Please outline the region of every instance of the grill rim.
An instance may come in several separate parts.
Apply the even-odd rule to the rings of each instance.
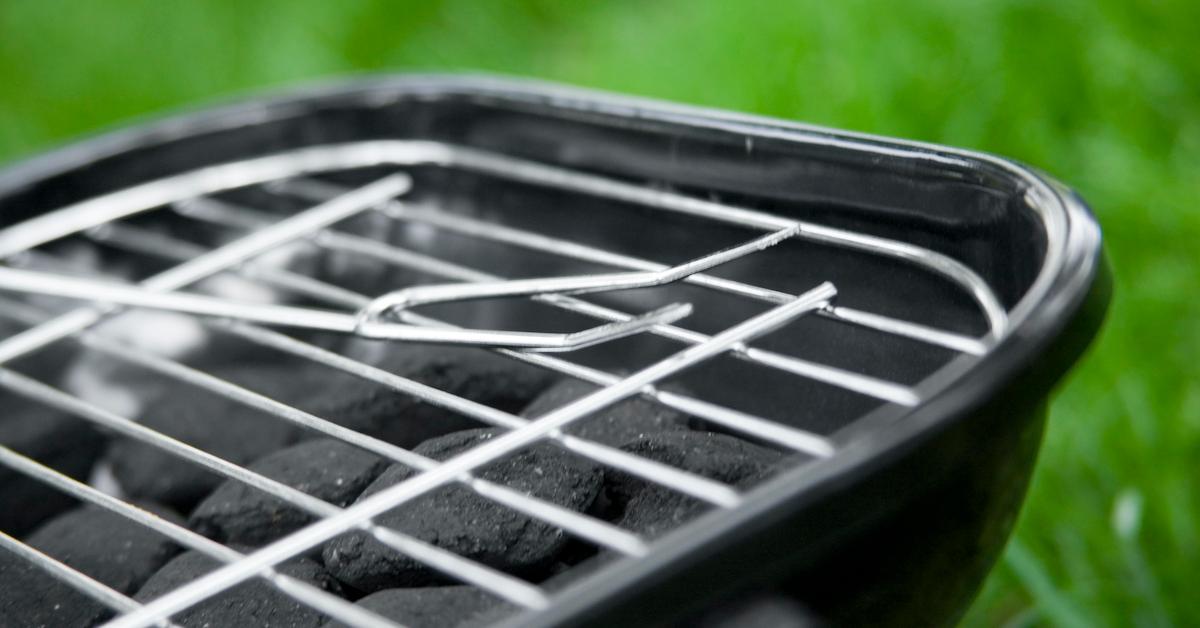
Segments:
[[[623,599],[632,604],[647,594],[635,595],[640,583],[660,577],[683,564],[747,540],[751,528],[782,516],[782,509],[796,512],[817,501],[823,493],[867,475],[961,419],[1018,376],[1035,357],[1057,344],[1046,360],[1039,361],[1033,394],[1043,397],[1080,354],[1097,329],[1108,301],[1107,268],[1100,249],[1100,230],[1082,200],[1063,185],[1015,162],[981,153],[760,117],[560,86],[536,81],[468,75],[407,75],[339,80],[271,95],[248,94],[254,101],[222,106],[200,105],[201,112],[173,116],[81,141],[5,167],[0,174],[0,195],[6,196],[31,183],[138,146],[300,114],[313,103],[331,99],[384,99],[392,97],[491,97],[532,101],[543,106],[577,109],[804,143],[816,143],[862,151],[997,170],[1026,187],[1028,204],[1044,221],[1061,220],[1063,233],[1058,247],[1050,243],[1041,274],[1010,314],[1011,330],[983,358],[961,355],[939,372],[957,380],[913,410],[886,406],[854,423],[855,431],[868,428],[873,435],[841,450],[836,459],[787,471],[747,494],[743,509],[704,517],[690,525],[688,538],[667,538],[650,556],[638,561],[621,561],[587,580],[587,591],[569,589],[555,596],[556,605],[535,615],[519,615],[508,624],[557,625]]]

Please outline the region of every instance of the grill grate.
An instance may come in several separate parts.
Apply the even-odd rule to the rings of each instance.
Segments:
[[[90,328],[123,308],[98,303],[45,321],[47,313],[33,302],[2,299],[0,316],[33,326],[0,342],[0,364],[10,363],[69,336],[90,349],[190,386],[201,388],[418,470],[412,478],[343,509],[179,441],[7,367],[0,367],[0,387],[163,449],[228,478],[236,479],[317,516],[317,523],[245,555],[67,477],[1,446],[0,464],[125,517],[221,561],[225,566],[143,606],[5,535],[0,544],[119,613],[112,626],[165,625],[168,617],[250,577],[261,576],[285,593],[346,624],[389,627],[392,623],[334,596],[273,571],[274,566],[350,529],[363,529],[387,545],[454,578],[528,609],[545,608],[550,595],[533,584],[371,522],[371,518],[448,483],[459,483],[490,500],[549,523],[601,547],[635,559],[654,551],[653,543],[609,523],[473,476],[472,471],[544,438],[593,461],[702,500],[717,509],[737,509],[743,497],[731,486],[605,445],[563,433],[562,427],[635,395],[814,461],[838,455],[834,439],[657,385],[677,373],[721,354],[886,403],[914,406],[922,400],[921,389],[748,344],[807,313],[971,356],[981,356],[1006,332],[1006,311],[986,283],[958,261],[921,247],[611,179],[449,145],[406,141],[377,141],[309,148],[209,167],[95,198],[0,231],[0,255],[12,267],[71,267],[46,245],[68,236],[132,255],[155,257],[169,268],[141,282],[147,290],[174,292],[228,271],[283,293],[350,310],[366,308],[374,298],[265,260],[263,256],[295,243],[457,282],[493,282],[508,278],[360,235],[338,225],[369,212],[399,225],[422,225],[464,237],[626,271],[663,271],[671,265],[551,235],[400,200],[421,167],[463,171],[768,233],[787,231],[790,240],[849,249],[896,260],[949,280],[975,301],[989,332],[979,338],[832,303],[837,290],[826,282],[798,295],[704,273],[691,274],[682,283],[767,305],[771,308],[712,335],[664,321],[644,331],[677,344],[672,354],[626,376],[561,357],[510,348],[491,348],[499,355],[601,386],[599,390],[533,420],[453,395],[269,328],[235,320],[198,319],[212,330],[360,377],[508,432],[449,461],[439,462],[329,421],[167,357],[113,339]],[[142,213],[173,213],[172,220],[236,233],[228,243],[211,248],[145,227],[135,219]],[[632,314],[575,295],[535,293],[534,301],[607,323],[632,321]],[[217,197],[223,192],[253,188],[259,194],[317,203],[286,218]],[[382,167],[407,170],[355,188],[313,177]],[[397,314],[402,322],[425,327],[452,328],[445,320],[405,310]]]

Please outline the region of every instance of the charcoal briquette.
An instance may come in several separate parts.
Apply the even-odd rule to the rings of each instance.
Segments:
[[[130,594],[138,590],[144,582],[181,549],[163,535],[137,522],[98,506],[88,505],[71,510],[47,522],[32,533],[25,541],[29,545],[104,584],[122,593]],[[182,524],[182,519],[176,514],[162,507],[145,503],[136,505],[173,523]]]
[[[0,444],[12,450],[77,479],[86,481],[104,446],[103,437],[84,420],[6,393],[0,393]],[[0,507],[0,530],[17,537],[23,536],[46,519],[71,508],[76,503],[71,497],[39,480],[0,464],[0,493],[8,506]]]
[[[581,438],[617,447],[643,436],[667,430],[688,429],[690,421],[690,416],[661,404],[637,396],[619,403],[591,416],[582,418],[568,426],[565,431]],[[565,379],[549,388],[522,411],[522,415],[529,418],[536,418],[598,390],[598,386],[575,379]]]
[[[517,413],[551,384],[553,379],[548,371],[505,358],[481,349],[404,343],[383,343],[372,341],[353,341],[347,351],[348,355],[389,372],[474,402],[507,412]],[[463,430],[481,427],[481,423],[458,412],[420,401],[412,395],[360,379],[335,389],[315,401],[313,412],[405,448],[411,448],[429,439]]]
[[[666,431],[640,438],[622,447],[625,451],[731,485],[736,486],[759,479],[780,461],[781,453],[727,435],[695,431]],[[691,519],[704,510],[704,504],[693,498],[625,473],[609,473],[609,494],[623,514],[617,522],[621,527],[652,537],[668,532]]]
[[[253,409],[246,405],[213,393],[194,388],[172,387],[146,404],[138,421],[143,425],[236,464],[245,465],[265,455],[296,442],[302,432],[295,425]],[[117,439],[110,447],[107,456],[115,476],[126,494],[134,498],[159,502],[186,512],[221,483],[222,477],[165,449],[132,439]],[[285,369],[259,364],[214,367],[213,374],[244,385],[253,390],[274,396],[294,385],[292,373]]]
[[[356,604],[409,628],[455,628],[478,618],[486,612],[490,615],[497,611],[514,611],[515,607],[477,589],[467,586],[445,586],[441,587],[402,588],[381,590],[359,600]],[[345,628],[345,624],[332,620],[323,628]]]
[[[376,522],[503,571],[532,578],[549,568],[568,540],[560,529],[483,498],[462,485],[444,486],[375,518]],[[603,482],[602,469],[548,443],[537,443],[483,469],[478,476],[577,511],[585,511],[597,497]],[[413,587],[446,582],[444,577],[419,563],[391,549],[370,536],[356,531],[337,537],[325,546],[323,553],[326,566],[343,583],[368,593],[392,587]],[[443,461],[487,441],[500,433],[493,429],[475,429],[440,437],[421,444],[415,452]],[[415,472],[398,464],[385,471],[358,499],[364,499],[411,477]]]
[[[292,628],[319,627],[329,619],[318,611],[280,592],[274,585],[259,578],[253,578],[215,595],[172,617],[173,621],[189,628],[237,626],[276,626]],[[145,603],[203,576],[221,566],[217,561],[196,551],[189,551],[178,556],[153,575],[133,598],[137,601]],[[318,563],[306,558],[296,558],[278,565],[276,571],[335,594],[340,594],[340,587]]]
[[[62,582],[39,567],[5,549],[0,549],[0,624],[7,628],[89,628],[114,615],[110,609],[87,595]]]
[[[337,440],[318,439],[304,442],[268,455],[250,465],[251,470],[335,505],[347,506],[389,465],[383,459]],[[261,491],[236,480],[227,480],[200,503],[189,519],[191,528],[220,542],[256,546],[266,544],[298,529],[313,520],[309,514]]]

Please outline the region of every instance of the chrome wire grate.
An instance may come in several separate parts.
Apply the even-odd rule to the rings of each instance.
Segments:
[[[143,605],[4,534],[0,545],[119,613],[112,626],[170,625],[170,616],[249,578],[263,577],[285,594],[349,625],[395,626],[372,612],[273,570],[275,566],[351,529],[364,530],[382,543],[454,579],[531,610],[547,607],[554,597],[536,585],[373,522],[372,518],[444,485],[458,483],[488,499],[555,526],[598,547],[635,559],[654,552],[654,543],[616,525],[471,475],[473,471],[544,439],[580,456],[700,500],[717,510],[737,509],[744,499],[738,489],[690,472],[563,432],[562,428],[635,395],[791,454],[806,465],[837,455],[842,444],[833,438],[659,385],[678,373],[722,355],[886,404],[918,406],[925,389],[750,344],[808,314],[939,348],[955,355],[982,356],[1006,333],[1007,313],[987,283],[963,264],[923,247],[627,182],[446,144],[410,141],[371,141],[309,148],[212,166],[91,199],[0,231],[0,254],[9,269],[114,278],[102,269],[59,256],[53,244],[65,239],[156,260],[166,269],[140,281],[139,289],[173,296],[213,276],[230,273],[283,295],[342,311],[363,311],[379,299],[294,269],[270,257],[284,247],[305,247],[418,273],[440,282],[493,283],[513,279],[344,228],[342,224],[367,214],[406,228],[430,229],[467,239],[622,272],[664,273],[675,265],[405,199],[411,189],[440,185],[428,170],[457,171],[766,234],[713,254],[721,264],[752,256],[769,246],[835,247],[888,259],[950,282],[975,302],[986,333],[979,337],[836,304],[837,291],[869,288],[821,283],[792,293],[691,269],[672,281],[766,305],[767,309],[714,333],[702,333],[668,318],[647,319],[550,284],[522,294],[538,303],[607,325],[646,323],[631,331],[671,342],[671,353],[646,365],[630,365],[620,373],[591,366],[569,355],[492,344],[489,350],[516,361],[600,386],[598,390],[532,420],[466,399],[379,368],[244,317],[198,317],[197,322],[216,332],[359,377],[508,432],[442,463],[330,421],[173,359],[107,335],[96,325],[128,309],[104,300],[51,317],[45,301],[0,294],[0,316],[28,328],[0,341],[0,364],[12,363],[63,339],[187,386],[203,389],[418,470],[412,478],[343,509],[142,425],[131,419],[5,366],[0,368],[0,387],[81,418],[125,437],[151,444],[227,478],[243,482],[317,517],[316,523],[247,554],[236,551],[0,446],[0,463],[86,502],[105,508],[224,563],[224,567]],[[223,243],[207,246],[147,226],[143,218],[168,213],[174,223],[228,234]],[[245,191],[307,204],[307,208],[288,215],[224,198],[225,192]],[[436,330],[457,329],[450,321],[406,309],[389,311],[399,323]],[[375,174],[389,172],[357,188],[328,175],[342,173]]]

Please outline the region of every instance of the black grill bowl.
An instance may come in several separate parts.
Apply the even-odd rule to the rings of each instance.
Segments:
[[[910,385],[923,399],[915,408],[884,403],[805,380],[748,377],[731,365],[696,369],[683,383],[725,397],[747,396],[749,407],[788,424],[827,435],[839,448],[834,457],[797,466],[753,489],[738,509],[712,513],[660,540],[646,558],[620,560],[556,596],[550,608],[510,618],[511,626],[662,624],[679,620],[748,591],[767,589],[793,596],[829,622],[927,626],[952,623],[964,610],[1004,544],[1017,515],[1040,442],[1048,394],[1091,342],[1110,296],[1098,227],[1080,199],[1059,183],[1013,162],[977,153],[515,80],[472,77],[411,76],[362,79],[185,114],[91,139],[9,167],[0,174],[0,226],[7,226],[87,198],[203,166],[308,146],[376,139],[426,140],[482,150],[918,245],[960,261],[985,280],[1009,314],[1010,326],[982,356],[965,355],[828,321],[806,321],[767,344],[804,352],[805,357]],[[557,234],[667,262],[686,260],[696,246],[725,241],[738,230],[694,230],[673,218],[646,218],[645,227],[629,229],[630,214],[619,203],[499,181],[482,175],[417,167],[420,198],[437,202],[448,211],[548,225]],[[722,276],[786,290],[830,279],[840,288],[839,303],[980,338],[988,328],[972,300],[943,278],[894,260],[815,245],[788,249],[720,271]],[[686,286],[677,294],[697,305],[696,325],[712,332],[758,311]],[[660,351],[623,341],[619,347],[588,349],[591,363],[614,369],[634,367]],[[513,274],[550,275],[579,270],[543,258],[512,256],[500,264]],[[499,305],[473,316],[476,327],[520,321],[533,328],[524,311]],[[459,245],[454,254],[467,261],[493,253]]]

